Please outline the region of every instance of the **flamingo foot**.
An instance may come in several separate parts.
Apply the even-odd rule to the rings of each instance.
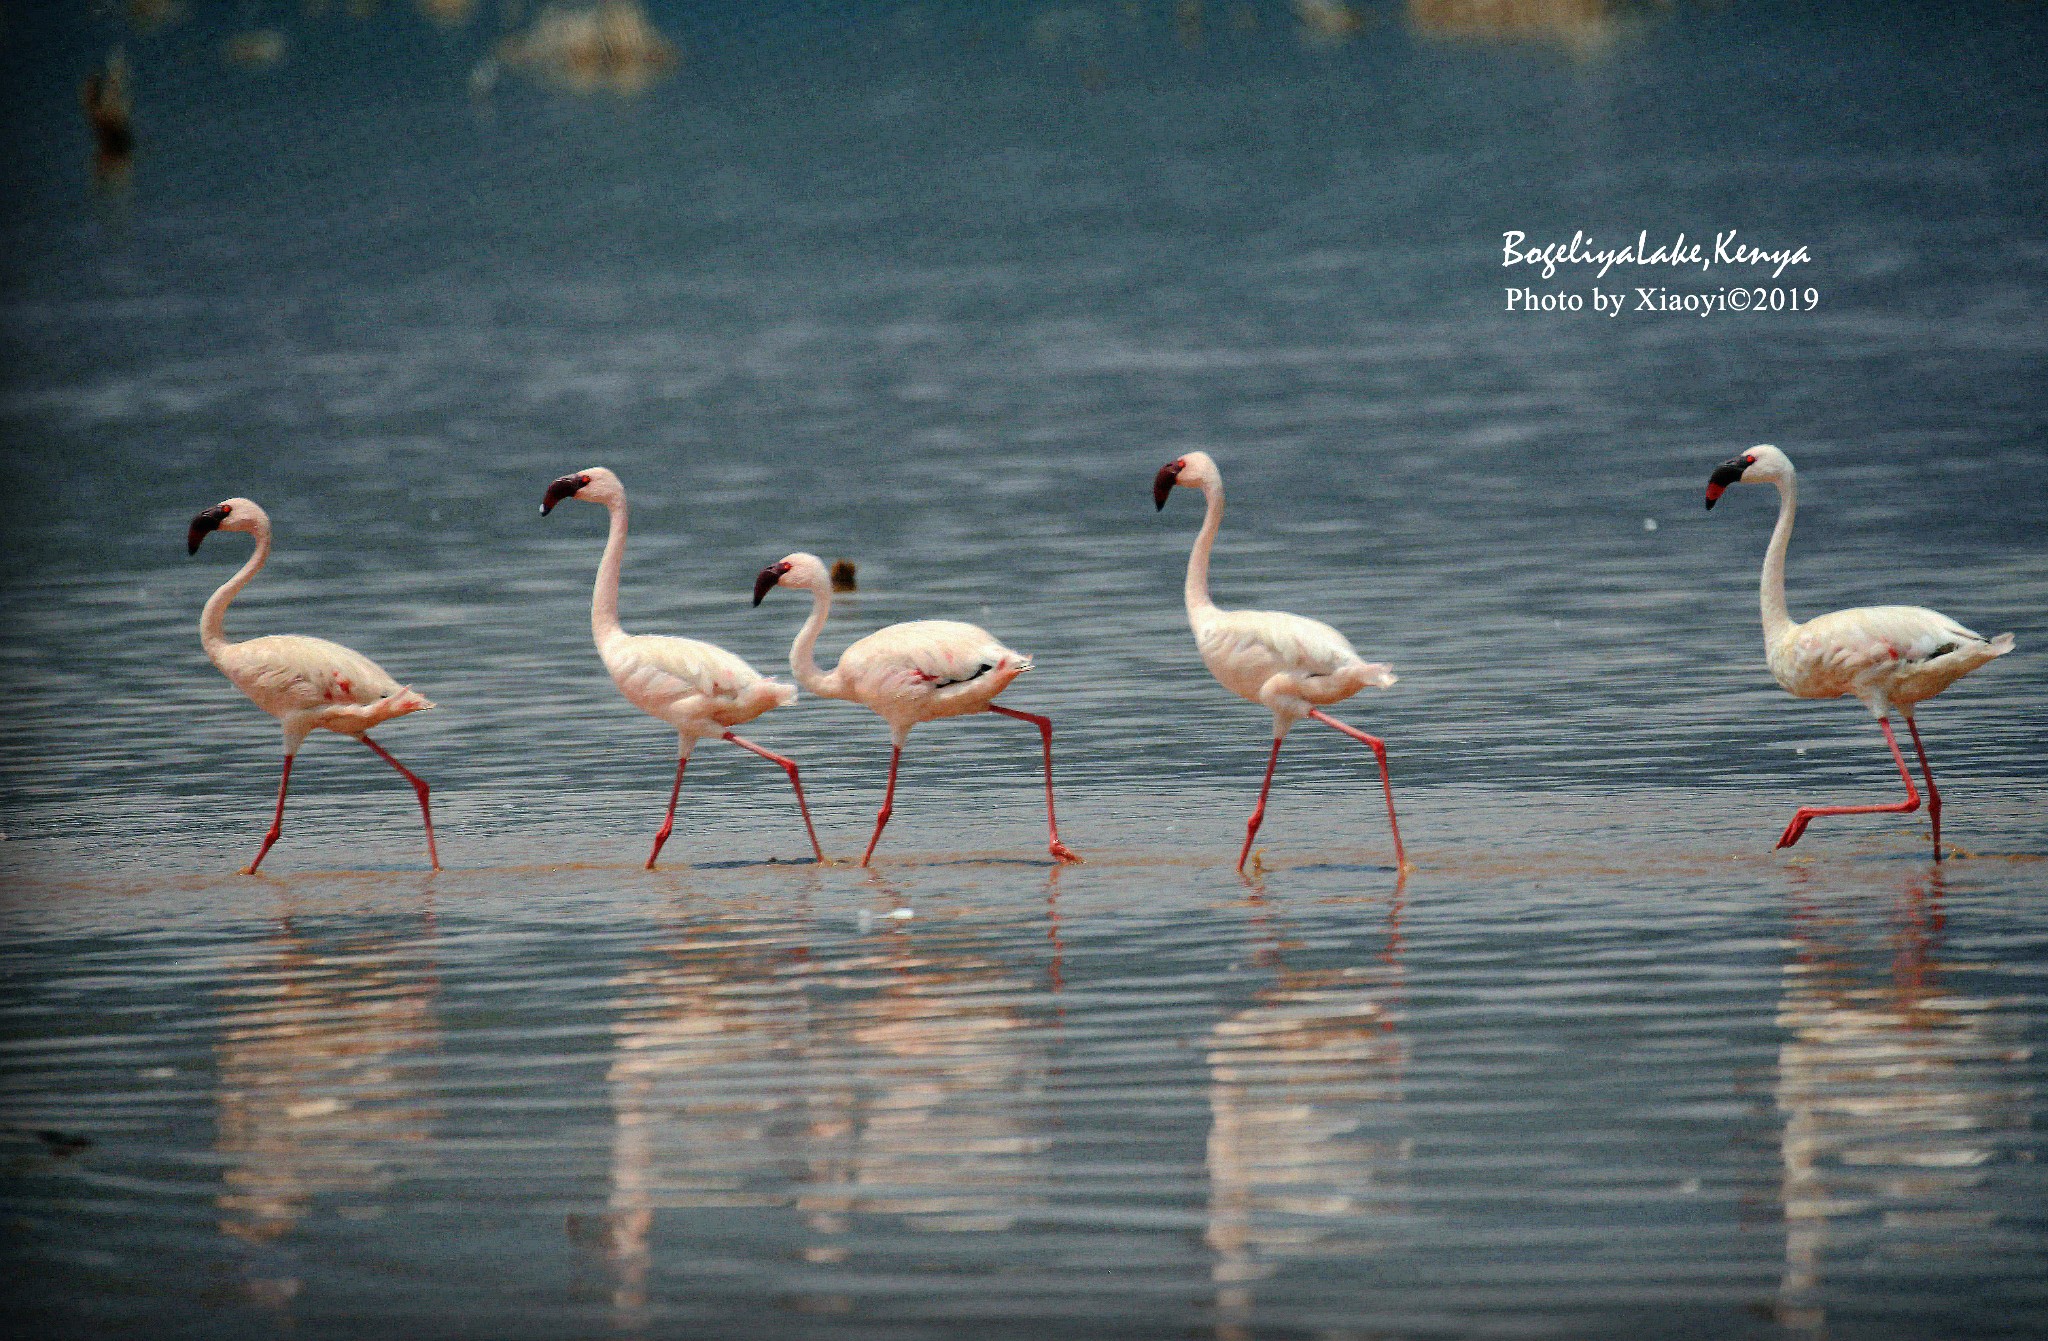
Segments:
[[[1774,850],[1790,847],[1797,843],[1805,831],[1812,817],[1809,811],[1801,808],[1790,822],[1775,846]]]
[[[1083,859],[1058,839],[1054,839],[1049,846],[1049,853],[1061,864],[1082,864]]]

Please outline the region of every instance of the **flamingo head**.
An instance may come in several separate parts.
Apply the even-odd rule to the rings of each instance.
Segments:
[[[614,473],[603,467],[592,467],[585,470],[562,476],[549,484],[540,508],[541,516],[549,515],[555,506],[565,498],[576,498],[608,506],[614,502],[624,502],[625,489]]]
[[[255,532],[268,530],[269,520],[263,510],[251,500],[235,496],[203,511],[193,518],[188,529],[188,555],[195,554],[206,536],[216,530]]]
[[[1209,455],[1201,451],[1192,451],[1170,462],[1159,470],[1154,479],[1153,494],[1156,509],[1163,510],[1172,489],[1175,485],[1206,489],[1210,484],[1221,485],[1220,472]]]
[[[758,607],[772,588],[779,586],[827,592],[831,591],[831,580],[829,572],[821,559],[809,553],[797,552],[765,567],[757,576],[754,586],[753,604]]]
[[[1718,466],[1709,478],[1704,504],[1710,511],[1729,485],[1736,483],[1788,483],[1795,474],[1792,464],[1782,451],[1772,445],[1761,444]]]

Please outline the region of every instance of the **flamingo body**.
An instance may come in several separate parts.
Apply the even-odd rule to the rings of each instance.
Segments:
[[[399,683],[368,657],[332,641],[300,635],[271,635],[209,649],[215,666],[244,694],[283,724],[287,735],[301,740],[316,728],[356,737],[386,720],[435,706],[421,695]]]
[[[1191,625],[1204,663],[1222,686],[1293,721],[1306,716],[1309,706],[1329,706],[1349,698],[1365,687],[1386,688],[1398,680],[1387,665],[1365,662],[1341,633],[1325,623],[1290,613],[1246,610],[1224,611],[1211,606],[1191,614]]]
[[[1170,462],[1156,474],[1153,490],[1155,505],[1162,510],[1174,486],[1201,489],[1206,503],[1203,526],[1190,553],[1184,595],[1188,619],[1204,664],[1223,687],[1268,709],[1273,715],[1273,742],[1257,806],[1249,819],[1237,867],[1242,870],[1262,821],[1282,742],[1294,723],[1311,717],[1371,747],[1381,772],[1398,868],[1407,869],[1395,813],[1384,742],[1325,715],[1320,709],[1344,701],[1367,687],[1388,688],[1398,681],[1390,666],[1364,660],[1340,631],[1320,621],[1285,612],[1219,609],[1209,595],[1208,570],[1225,503],[1219,468],[1207,453],[1196,451]]]
[[[546,517],[562,499],[575,498],[606,507],[610,520],[607,543],[599,565],[592,598],[592,635],[599,655],[621,694],[633,705],[678,732],[678,763],[667,812],[645,865],[651,870],[672,831],[685,767],[697,741],[709,737],[721,738],[782,767],[791,781],[816,860],[824,859],[810,819],[795,762],[736,735],[731,729],[796,701],[796,689],[760,674],[739,657],[710,643],[680,637],[627,634],[618,620],[618,596],[629,517],[626,491],[616,475],[605,467],[595,467],[553,480],[544,496],[540,513]]]
[[[1941,799],[1913,716],[1916,705],[1946,689],[1959,678],[2014,649],[2010,632],[1987,639],[1936,610],[1914,606],[1859,606],[1796,623],[1789,616],[1785,592],[1785,563],[1797,507],[1797,474],[1788,457],[1776,446],[1761,444],[1715,469],[1706,490],[1706,507],[1711,509],[1731,483],[1770,483],[1780,491],[1780,508],[1761,572],[1759,596],[1767,663],[1778,685],[1801,698],[1856,697],[1875,715],[1907,790],[1904,801],[1872,805],[1799,808],[1776,844],[1781,848],[1796,844],[1812,818],[1828,815],[1916,811],[1922,802],[1888,720],[1895,707],[1908,725],[1927,788],[1935,860],[1941,860],[1940,829]]]
[[[1933,609],[1911,606],[1870,606],[1832,612],[1792,626],[1766,644],[1767,661],[1776,683],[1797,697],[1818,699],[1851,695],[1868,704],[1889,704],[1905,710],[1939,693],[1961,677],[2013,649],[2011,633],[1989,640]]]
[[[237,642],[227,638],[223,622],[230,603],[267,562],[273,541],[268,513],[248,498],[227,499],[195,517],[188,531],[188,553],[196,553],[207,534],[217,531],[247,531],[255,536],[255,549],[240,570],[212,594],[205,606],[200,621],[202,646],[212,663],[249,699],[280,722],[284,761],[274,820],[257,855],[243,873],[254,874],[279,836],[293,758],[311,731],[326,730],[359,740],[403,775],[413,787],[421,807],[432,869],[439,869],[427,786],[367,735],[371,729],[394,718],[436,706],[423,696],[401,684],[367,656],[328,640],[300,635],[272,635]]]
[[[798,696],[794,687],[761,675],[739,657],[715,645],[679,637],[620,633],[598,642],[600,656],[622,695],[637,708],[691,737],[722,736],[726,730],[745,724],[775,708],[792,705]]]
[[[891,624],[848,645],[832,672],[822,671],[815,659],[815,644],[829,614],[832,592],[829,572],[817,556],[799,551],[764,569],[756,580],[754,602],[757,606],[778,585],[811,591],[813,608],[791,647],[791,667],[799,684],[814,695],[860,703],[882,718],[891,728],[892,758],[884,801],[862,864],[868,864],[890,815],[902,748],[912,728],[922,722],[986,712],[1027,720],[1039,728],[1044,749],[1050,854],[1063,864],[1081,860],[1058,838],[1052,783],[1051,723],[1047,718],[998,706],[992,701],[1033,664],[1031,658],[1009,648],[978,626],[958,621],[922,620]]]
[[[1009,648],[978,626],[958,621],[920,620],[889,625],[854,642],[843,652],[829,680],[839,692],[824,695],[862,703],[904,734],[916,723],[980,712],[1020,675],[1032,667],[1031,659]]]

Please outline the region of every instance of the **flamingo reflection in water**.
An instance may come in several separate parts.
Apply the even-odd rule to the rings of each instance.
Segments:
[[[240,1288],[251,1302],[286,1311],[301,1287],[297,1276],[278,1271],[274,1250],[326,1201],[342,1217],[381,1215],[380,1197],[422,1154],[440,1112],[428,1096],[441,1035],[435,1007],[439,986],[432,914],[403,904],[382,910],[348,907],[350,930],[329,937],[302,930],[292,908],[280,915],[275,930],[231,976],[215,1052],[217,1119],[223,1188],[216,1198],[219,1232],[249,1254]]]
[[[1878,926],[1865,896],[1797,891],[1791,915],[1793,957],[1786,962],[1778,1022],[1788,1035],[1780,1049],[1775,1098],[1782,1116],[1780,1193],[1785,1237],[1785,1268],[1775,1308],[1780,1322],[1798,1334],[1825,1335],[1829,1270],[1848,1275],[1864,1263],[1937,1254],[1995,1259],[1999,1201],[1986,1195],[2027,1140],[2033,1094],[2022,1081],[2027,1053],[2010,1003],[1968,995],[1945,983],[1943,884],[1938,870],[1908,886]]]
[[[1258,889],[1250,896],[1254,926],[1265,943],[1254,958],[1275,977],[1250,1006],[1216,1023],[1208,1050],[1212,1126],[1207,1149],[1210,1197],[1207,1231],[1218,1341],[1244,1341],[1254,1335],[1256,1285],[1290,1260],[1356,1257],[1377,1251],[1375,1222],[1404,1212],[1406,1196],[1400,1169],[1413,1155],[1413,1140],[1400,1134],[1409,1047],[1399,1028],[1399,1004],[1405,989],[1399,939],[1405,880],[1400,880],[1387,900],[1385,945],[1375,963],[1322,969],[1293,968],[1285,960],[1292,946]]]
[[[1048,1063],[1038,1020],[1015,1003],[1032,988],[974,928],[925,928],[884,916],[845,950],[819,957],[780,910],[720,908],[701,891],[679,898],[670,925],[618,982],[621,998],[608,1077],[614,1120],[610,1199],[602,1217],[571,1217],[570,1234],[602,1253],[610,1273],[614,1321],[624,1331],[647,1325],[657,1305],[656,1243],[663,1229],[677,1243],[721,1235],[733,1210],[748,1211],[757,1234],[786,1239],[802,1278],[846,1259],[859,1218],[885,1216],[910,1229],[974,1233],[1008,1229],[1041,1182],[1046,1139],[1026,1116],[1042,1109]],[[831,1312],[846,1302],[827,1287],[805,1294],[805,1308]],[[875,883],[885,899],[906,906],[887,884]]]

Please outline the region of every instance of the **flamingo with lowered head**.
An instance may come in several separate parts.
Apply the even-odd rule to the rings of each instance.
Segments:
[[[205,603],[200,622],[202,645],[211,662],[255,704],[278,719],[283,729],[284,757],[275,813],[258,853],[242,873],[254,875],[281,834],[283,812],[295,755],[308,735],[316,728],[354,737],[397,770],[412,785],[421,808],[431,868],[439,870],[427,785],[366,734],[370,729],[393,718],[435,706],[420,694],[398,683],[376,663],[347,647],[311,636],[273,635],[234,643],[225,635],[224,620],[228,605],[265,565],[271,551],[272,527],[265,510],[246,498],[234,497],[200,512],[188,527],[188,554],[195,554],[207,535],[215,531],[248,531],[256,537],[252,556]]]
[[[1398,870],[1408,869],[1395,811],[1384,741],[1328,716],[1321,708],[1343,701],[1366,687],[1387,688],[1397,681],[1389,666],[1363,661],[1343,635],[1329,625],[1289,613],[1218,609],[1208,593],[1208,574],[1211,554],[1225,506],[1221,474],[1210,455],[1196,450],[1168,463],[1156,474],[1152,491],[1156,508],[1162,511],[1175,485],[1202,490],[1206,501],[1205,518],[1190,555],[1184,589],[1187,613],[1203,661],[1221,685],[1273,712],[1274,737],[1257,806],[1249,819],[1237,867],[1243,869],[1263,818],[1281,746],[1293,723],[1309,717],[1369,746],[1376,757],[1384,788]]]
[[[859,703],[883,718],[891,729],[892,755],[885,796],[861,864],[867,866],[891,814],[902,748],[912,727],[921,722],[987,711],[1033,723],[1041,734],[1045,762],[1050,854],[1061,864],[1081,861],[1063,844],[1057,831],[1052,778],[1052,724],[1048,718],[995,705],[992,700],[1032,665],[1032,659],[1008,648],[978,626],[954,621],[922,620],[890,625],[849,645],[830,674],[822,671],[814,659],[815,644],[830,612],[832,583],[824,563],[813,554],[798,552],[764,568],[756,579],[753,601],[757,607],[776,585],[810,590],[813,610],[793,643],[790,661],[798,685],[815,695]]]
[[[1780,491],[1779,513],[1761,571],[1760,600],[1767,663],[1778,685],[1801,698],[1857,697],[1877,718],[1906,788],[1906,799],[1895,803],[1799,808],[1776,844],[1779,849],[1796,844],[1813,817],[1845,814],[1914,812],[1922,804],[1889,722],[1889,711],[1896,707],[1908,725],[1927,787],[1935,860],[1941,860],[1940,831],[1941,800],[1914,719],[1914,705],[1941,692],[1960,677],[2013,649],[2013,634],[2005,633],[1988,640],[1933,609],[1909,606],[1858,607],[1821,615],[1800,624],[1790,620],[1785,595],[1785,560],[1797,506],[1796,470],[1788,457],[1777,447],[1763,443],[1714,469],[1704,499],[1711,510],[1731,483],[1771,483]]]
[[[627,493],[616,475],[607,468],[596,467],[557,478],[546,489],[540,511],[544,517],[563,499],[574,498],[604,506],[609,514],[609,532],[594,586],[591,620],[595,646],[618,688],[630,703],[679,731],[679,759],[666,814],[645,864],[651,870],[672,831],[685,768],[696,741],[713,735],[781,766],[790,779],[817,861],[824,860],[806,804],[796,763],[737,735],[730,729],[795,701],[795,689],[759,674],[740,658],[714,645],[681,637],[626,634],[618,618],[618,595],[628,523]]]

